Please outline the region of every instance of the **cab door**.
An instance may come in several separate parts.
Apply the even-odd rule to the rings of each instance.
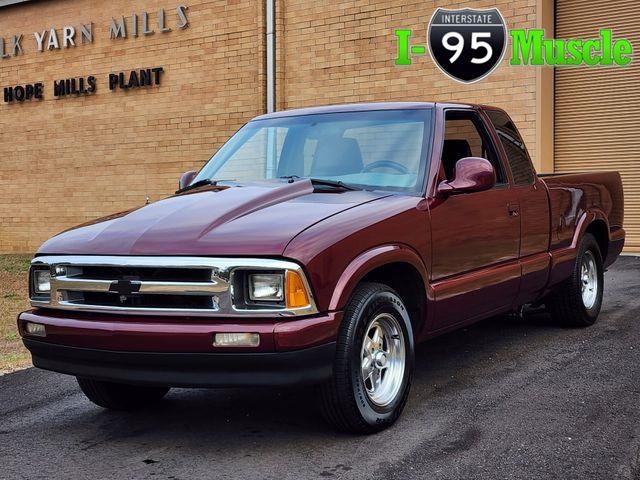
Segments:
[[[535,300],[547,285],[550,263],[549,247],[550,233],[550,209],[548,193],[545,185],[537,176],[525,144],[515,124],[504,111],[487,107],[483,112],[492,125],[496,143],[502,148],[502,154],[510,171],[512,186],[517,195],[520,206],[521,234],[520,260],[522,271],[522,278],[518,296],[514,303],[515,307]]]
[[[485,158],[492,163],[496,172],[496,185],[490,190],[465,194],[439,196],[431,203],[432,253],[431,278],[435,296],[435,315],[430,329],[435,331],[491,315],[509,309],[517,297],[520,277],[519,253],[520,247],[520,206],[518,196],[511,187],[506,170],[491,135],[478,111],[471,109],[451,109],[444,112],[444,136],[440,160],[441,164],[438,181],[453,179],[457,159],[472,156]]]

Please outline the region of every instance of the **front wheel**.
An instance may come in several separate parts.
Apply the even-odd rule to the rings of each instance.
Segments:
[[[413,373],[414,347],[412,327],[406,308],[398,295],[386,285],[375,283],[364,283],[357,288],[347,306],[338,337],[332,379],[322,386],[321,404],[324,417],[339,430],[354,433],[371,433],[379,431],[393,424],[402,412],[407,400]]]
[[[546,302],[547,307],[553,320],[558,324],[571,327],[585,327],[594,324],[598,317],[601,308],[604,288],[603,261],[598,244],[594,236],[588,233],[583,238],[579,247],[575,265],[570,278],[560,285]]]
[[[77,381],[81,389],[87,398],[95,404],[101,407],[114,410],[133,410],[146,407],[161,400],[169,391],[169,387],[148,387],[116,383],[77,377]]]

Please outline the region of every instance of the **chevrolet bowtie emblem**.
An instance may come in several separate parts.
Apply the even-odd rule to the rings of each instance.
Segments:
[[[122,296],[126,295],[130,295],[139,292],[141,287],[141,282],[137,281],[123,280],[119,280],[111,283],[109,288],[109,292],[116,293]]]

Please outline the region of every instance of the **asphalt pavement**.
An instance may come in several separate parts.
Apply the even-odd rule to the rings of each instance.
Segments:
[[[418,348],[414,385],[402,418],[389,430],[373,436],[355,436],[336,433],[323,422],[315,406],[315,390],[249,389],[200,390],[173,389],[161,405],[138,413],[114,413],[97,408],[82,396],[73,378],[32,368],[0,377],[0,479],[78,478],[83,479],[302,479],[306,478],[355,479],[640,479],[640,257],[623,257],[607,272],[604,305],[598,324],[588,329],[564,329],[552,325],[544,313],[531,313],[522,318],[511,316],[497,317],[431,341]]]

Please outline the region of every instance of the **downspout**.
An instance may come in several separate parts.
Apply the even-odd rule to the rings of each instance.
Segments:
[[[271,113],[275,111],[275,0],[266,0],[266,16],[265,14],[266,32],[266,107],[267,113]],[[267,128],[266,163],[266,178],[275,178],[277,171],[277,162],[276,135],[275,128]]]
[[[265,20],[266,24],[266,105],[267,113],[271,113],[275,111],[275,77],[276,73],[275,68],[275,0],[266,0],[266,16]]]

